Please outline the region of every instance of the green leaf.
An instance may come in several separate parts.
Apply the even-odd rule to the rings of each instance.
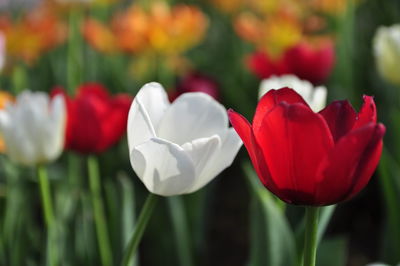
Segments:
[[[121,235],[121,242],[122,240],[121,246],[125,248],[121,250],[125,250],[129,242],[129,240],[133,233],[135,224],[135,194],[134,185],[131,179],[124,173],[119,175],[119,180],[122,191],[122,197],[121,226],[122,230]],[[131,261],[129,265],[133,266],[137,265],[137,255]]]
[[[246,162],[243,167],[250,185],[250,189],[253,194],[253,199],[251,207],[250,219],[251,229],[251,251],[249,265],[254,266],[262,265],[279,266],[296,265],[297,261],[297,255],[294,235],[284,214],[280,209],[278,204],[268,191],[260,184],[256,175],[250,164]]]

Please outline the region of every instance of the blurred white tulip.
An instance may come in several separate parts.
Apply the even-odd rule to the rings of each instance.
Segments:
[[[260,85],[259,94],[259,99],[271,89],[279,89],[284,87],[288,87],[294,90],[301,95],[315,113],[321,110],[326,106],[327,92],[326,87],[322,86],[314,87],[309,81],[299,79],[297,76],[291,75],[283,75],[281,76],[273,76],[270,78],[262,80]]]
[[[383,26],[379,27],[374,37],[373,42],[374,53],[378,69],[382,77],[388,81],[392,83],[400,86],[400,24],[396,24],[388,27]]]
[[[61,153],[63,149],[66,123],[66,110],[64,100],[62,96],[57,96],[50,100],[48,94],[41,92],[37,92],[24,91],[17,98],[15,103],[8,103],[4,109],[0,111],[0,131],[4,139],[6,147],[6,154],[14,161],[21,164],[29,166],[33,166],[55,160]]]
[[[171,105],[163,88],[159,83],[150,83],[143,86],[132,103],[128,118],[128,141],[131,164],[135,172],[150,192],[164,196],[169,196],[190,193],[202,188],[227,167],[231,165],[242,144],[240,139],[234,129],[228,127],[228,121],[226,109],[209,95],[202,93],[186,93],[180,96]]]

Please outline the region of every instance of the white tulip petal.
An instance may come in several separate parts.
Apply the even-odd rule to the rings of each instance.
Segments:
[[[48,95],[41,92],[34,93],[26,91],[18,96],[16,102],[7,106],[0,116],[0,126],[6,145],[6,152],[12,160],[30,166],[53,160],[62,153],[65,130],[65,107],[64,100],[56,97],[50,105]]]
[[[195,169],[191,159],[180,146],[161,139],[154,138],[137,146],[130,152],[131,158],[131,164],[135,172],[142,181],[148,190],[153,193],[164,196],[169,196],[183,194],[187,192],[189,188],[191,188],[195,179]]]
[[[192,160],[195,168],[197,178],[203,170],[205,166],[209,161],[212,156],[214,155],[216,151],[220,149],[221,141],[219,135],[214,135],[213,137],[207,138],[196,139],[189,143],[185,143],[182,147]]]
[[[318,112],[322,110],[326,105],[327,95],[327,91],[326,87],[322,86],[319,86],[315,88],[314,94],[312,102],[313,103],[312,106],[310,106],[314,112]]]
[[[151,82],[144,85],[139,91],[136,96],[134,102],[137,98],[142,104],[147,113],[154,128],[157,128],[158,125],[165,112],[170,105],[167,94],[161,84],[155,82]]]
[[[147,112],[143,106],[140,99],[136,98],[131,105],[130,110],[128,116],[127,130],[128,144],[129,150],[131,150],[136,146],[147,141],[152,138],[156,136],[151,120]]]
[[[228,120],[226,110],[224,107],[207,94],[201,93],[185,93],[176,99],[171,105],[160,122],[158,129],[156,129],[157,135],[159,137],[181,145],[187,142],[190,142],[195,139],[209,137],[216,134],[221,135],[226,129],[228,125]]]
[[[296,91],[308,104],[314,112],[318,112],[324,108],[326,104],[327,91],[325,87],[321,86],[314,89],[313,85],[308,81],[299,79],[296,75],[283,75],[281,76],[273,76],[270,78],[262,80],[260,84],[259,95],[259,99],[267,92],[272,89],[279,89],[284,87],[288,87]]]
[[[213,156],[209,158],[208,163],[204,168],[204,171],[197,178],[192,188],[189,193],[196,191],[203,187],[207,184],[225,169],[231,165],[242,145],[242,141],[236,132],[233,128],[229,128],[226,133],[222,139],[222,143],[220,148]]]

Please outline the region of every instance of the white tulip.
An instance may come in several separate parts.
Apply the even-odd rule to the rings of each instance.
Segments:
[[[374,53],[378,69],[382,77],[394,84],[400,85],[400,24],[396,24],[389,27],[379,27],[374,37],[373,42]]]
[[[242,143],[234,129],[228,127],[228,121],[226,109],[209,95],[202,93],[186,93],[180,96],[171,105],[163,88],[159,83],[148,83],[142,87],[136,96],[130,108],[127,127],[130,158],[133,169],[149,191],[162,196],[169,196],[190,193],[202,188],[223,170],[231,165]]]
[[[2,133],[6,147],[6,153],[13,161],[29,166],[34,166],[43,163],[55,160],[61,153],[63,149],[65,133],[66,119],[66,110],[64,100],[62,96],[56,96],[50,101],[49,96],[42,92],[35,92],[25,91],[18,96],[15,103],[6,104],[6,108],[0,111],[0,132]]]
[[[300,94],[314,112],[317,112],[323,109],[326,105],[327,91],[326,87],[322,86],[315,87],[308,81],[299,79],[297,76],[291,75],[283,75],[281,76],[273,76],[270,78],[262,80],[259,91],[259,99],[271,89],[279,89],[285,87],[291,88]]]

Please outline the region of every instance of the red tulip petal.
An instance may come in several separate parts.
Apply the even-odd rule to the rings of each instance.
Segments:
[[[248,152],[253,165],[260,179],[264,185],[266,187],[273,193],[280,197],[279,191],[276,186],[272,181],[268,167],[264,158],[261,150],[258,146],[255,139],[254,135],[252,131],[251,125],[246,118],[230,109],[228,112],[229,119],[232,125],[242,140]]]
[[[82,85],[78,88],[77,98],[84,97],[98,97],[105,100],[110,98],[106,88],[101,84],[92,82],[93,83],[86,83]]]
[[[364,103],[358,115],[358,118],[354,125],[354,129],[361,127],[371,122],[372,122],[376,123],[377,119],[377,116],[375,103],[373,97],[364,95],[363,98]]]
[[[373,123],[368,124],[368,125],[353,131],[341,138],[335,146],[323,160],[319,168],[318,178],[317,182],[319,182],[318,189],[316,195],[317,200],[322,205],[327,205],[336,203],[344,200],[350,196],[352,190],[357,187],[357,189],[364,186],[371,176],[371,168],[375,169],[377,162],[371,160],[377,160],[378,152],[380,155],[377,139],[381,139],[383,134],[382,130]],[[364,171],[357,169],[362,160],[372,165],[366,165],[363,162]],[[372,154],[370,150],[375,150]],[[372,149],[368,147],[373,146]]]
[[[301,103],[291,104],[281,102],[265,116],[261,127],[256,138],[258,145],[262,148],[265,160],[268,164],[273,181],[277,186],[281,193],[287,195],[287,199],[283,200],[296,204],[303,204],[312,205],[314,201],[314,196],[316,188],[315,178],[320,161],[333,146],[333,141],[327,124],[321,115],[313,112],[310,108]]]
[[[97,148],[97,152],[101,152],[105,150],[109,147],[115,144],[121,137],[125,133],[127,125],[127,119],[130,106],[132,102],[132,97],[125,95],[119,95],[113,99],[109,102],[108,111],[101,119],[102,141],[98,143]]]
[[[356,120],[357,115],[355,111],[351,105],[348,101],[334,101],[326,107],[326,108],[319,112],[325,119],[328,125],[333,137],[336,143],[340,138],[348,133],[352,129],[354,124]]]
[[[105,112],[107,108],[104,102],[94,97],[81,97],[83,98],[78,98],[73,101],[72,108],[68,112],[69,120],[68,124],[69,130],[69,136],[67,136],[67,148],[83,153],[97,152],[96,148],[102,139],[101,118],[101,113]]]
[[[374,172],[379,162],[381,155],[383,144],[382,138],[385,132],[385,128],[383,124],[378,124],[375,126],[375,130],[369,144],[364,151],[360,160],[359,161],[358,166],[354,175],[353,180],[353,186],[351,191],[347,197],[346,200],[351,198],[357,194],[366,186]]]
[[[266,114],[270,111],[279,103],[283,101],[289,104],[297,103],[301,103],[307,106],[308,105],[304,100],[297,92],[292,89],[285,87],[287,88],[277,88],[277,90],[273,89],[267,92],[260,100],[257,106],[255,114],[253,120],[253,130],[256,135],[261,126],[264,118]]]

